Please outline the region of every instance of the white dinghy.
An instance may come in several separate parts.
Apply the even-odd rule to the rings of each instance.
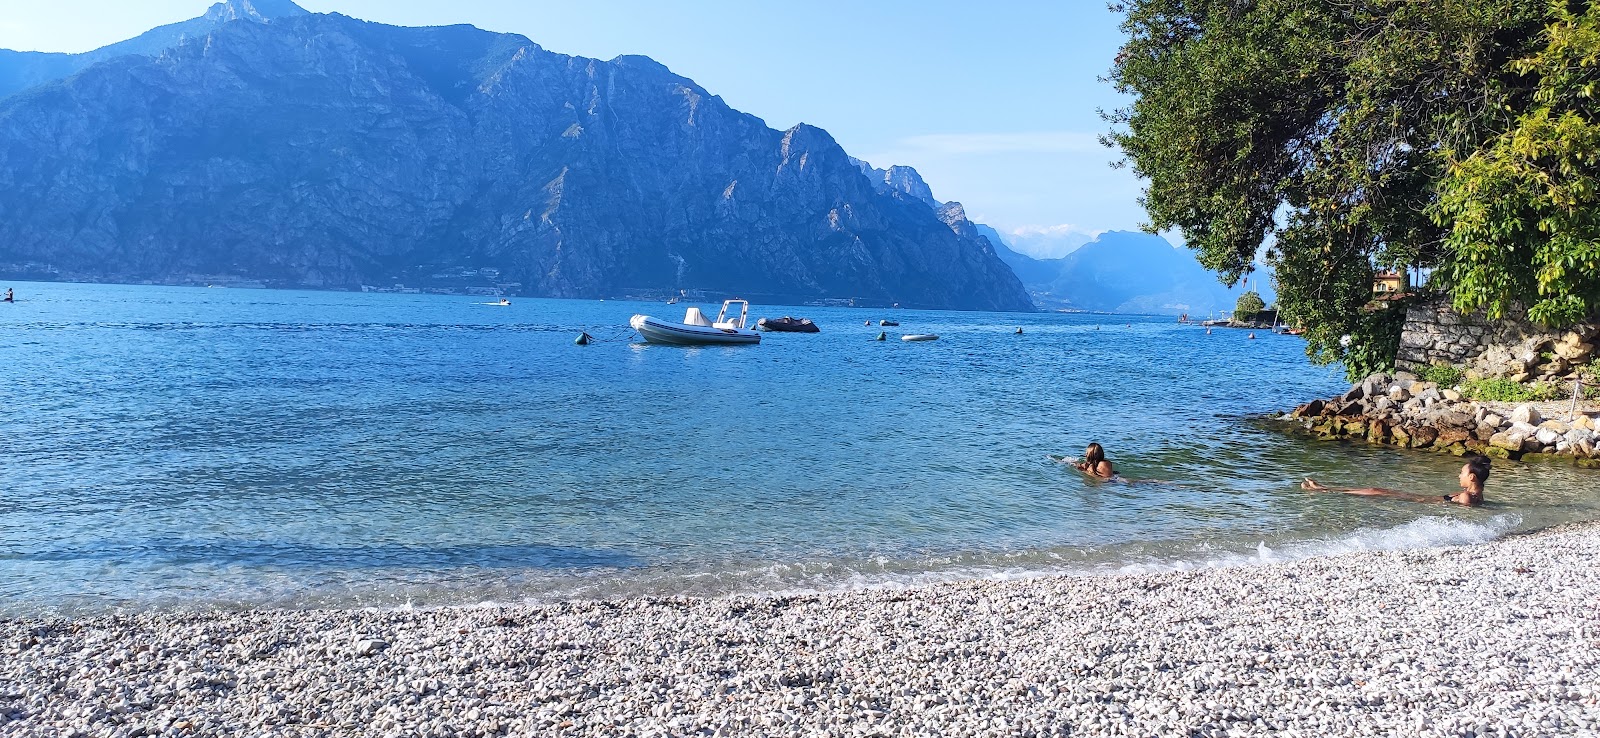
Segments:
[[[653,343],[684,345],[758,344],[762,336],[759,332],[746,328],[749,306],[748,301],[736,299],[725,301],[716,321],[708,320],[698,307],[688,307],[683,323],[675,323],[640,314],[633,315],[629,325],[647,341]]]

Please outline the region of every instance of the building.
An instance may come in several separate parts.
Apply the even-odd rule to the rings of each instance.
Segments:
[[[1408,274],[1404,271],[1386,271],[1377,273],[1374,279],[1373,290],[1374,294],[1397,294],[1407,292],[1409,288]]]

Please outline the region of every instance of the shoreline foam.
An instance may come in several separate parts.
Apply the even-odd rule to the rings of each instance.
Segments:
[[[0,619],[0,735],[176,735],[740,735],[744,734],[979,735],[1564,735],[1600,731],[1600,578],[1592,564],[1600,554],[1600,525],[1585,523],[1464,547],[1354,553],[1259,566],[1150,574],[945,583],[921,588],[809,595],[581,602],[537,607],[161,613],[69,619]]]

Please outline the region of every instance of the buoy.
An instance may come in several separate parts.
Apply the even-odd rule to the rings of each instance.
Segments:
[[[886,341],[886,332],[880,332],[880,333],[875,340],[880,341]]]
[[[1256,335],[1253,332],[1248,335],[1248,339],[1252,340],[1256,339]]]
[[[1021,327],[1017,327],[1015,331],[1015,335],[1019,335],[1023,334],[1023,330]]]
[[[575,344],[581,346],[589,345],[592,340],[593,340],[591,336],[585,332],[582,332],[579,337],[575,340]]]
[[[865,326],[869,326],[871,325],[871,321],[869,320],[863,322]]]

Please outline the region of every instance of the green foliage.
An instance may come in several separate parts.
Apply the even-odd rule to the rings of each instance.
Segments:
[[[1596,358],[1586,365],[1578,370],[1578,373],[1585,383],[1600,384],[1600,358]]]
[[[1202,263],[1230,285],[1251,271],[1259,253],[1274,268],[1284,321],[1306,327],[1307,353],[1317,362],[1345,361],[1353,376],[1392,364],[1399,334],[1391,310],[1365,310],[1379,268],[1432,267],[1435,288],[1449,290],[1457,307],[1484,306],[1497,315],[1519,300],[1536,320],[1566,322],[1600,304],[1600,246],[1596,243],[1597,153],[1593,97],[1600,46],[1594,23],[1600,5],[1588,5],[1579,17],[1565,3],[1501,0],[1301,2],[1297,0],[1124,0],[1115,4],[1128,36],[1108,79],[1134,102],[1105,116],[1114,128],[1105,138],[1146,183],[1143,201],[1152,231],[1179,229]]]
[[[1431,382],[1442,388],[1448,388],[1456,386],[1461,380],[1463,376],[1462,371],[1457,367],[1446,364],[1434,364],[1423,369],[1420,373],[1420,378],[1424,381]]]
[[[1524,402],[1547,401],[1561,399],[1564,391],[1558,386],[1549,382],[1538,382],[1531,385],[1523,385],[1508,379],[1494,378],[1488,379],[1467,380],[1460,385],[1461,390],[1465,396],[1475,400],[1505,402]]]
[[[1496,378],[1471,380],[1463,383],[1460,388],[1465,396],[1474,400],[1508,402],[1524,402],[1533,400],[1532,394],[1527,388],[1520,384],[1507,379]]]
[[[1541,36],[1542,48],[1509,64],[1511,69],[1533,87],[1525,103],[1508,109],[1516,114],[1510,126],[1479,149],[1444,148],[1441,155],[1448,164],[1432,212],[1435,222],[1448,228],[1442,281],[1451,289],[1458,310],[1483,308],[1494,318],[1505,314],[1520,302],[1527,305],[1529,318],[1551,326],[1580,322],[1600,307],[1600,118],[1596,91],[1600,81],[1600,5],[1589,4],[1582,14],[1573,13],[1563,1],[1547,5],[1551,21]]]
[[[1320,338],[1342,326],[1348,326],[1349,342],[1341,338],[1319,347],[1323,354],[1311,353],[1313,360],[1324,364],[1336,360],[1344,362],[1348,381],[1355,382],[1376,372],[1393,371],[1395,354],[1400,341],[1408,300],[1384,304],[1373,310],[1358,309],[1348,316],[1338,316],[1339,320],[1327,320],[1315,328],[1308,328],[1306,336],[1316,333]]]
[[[1237,301],[1234,316],[1235,320],[1241,322],[1252,320],[1258,314],[1266,308],[1265,303],[1257,292],[1252,290],[1243,293]]]

